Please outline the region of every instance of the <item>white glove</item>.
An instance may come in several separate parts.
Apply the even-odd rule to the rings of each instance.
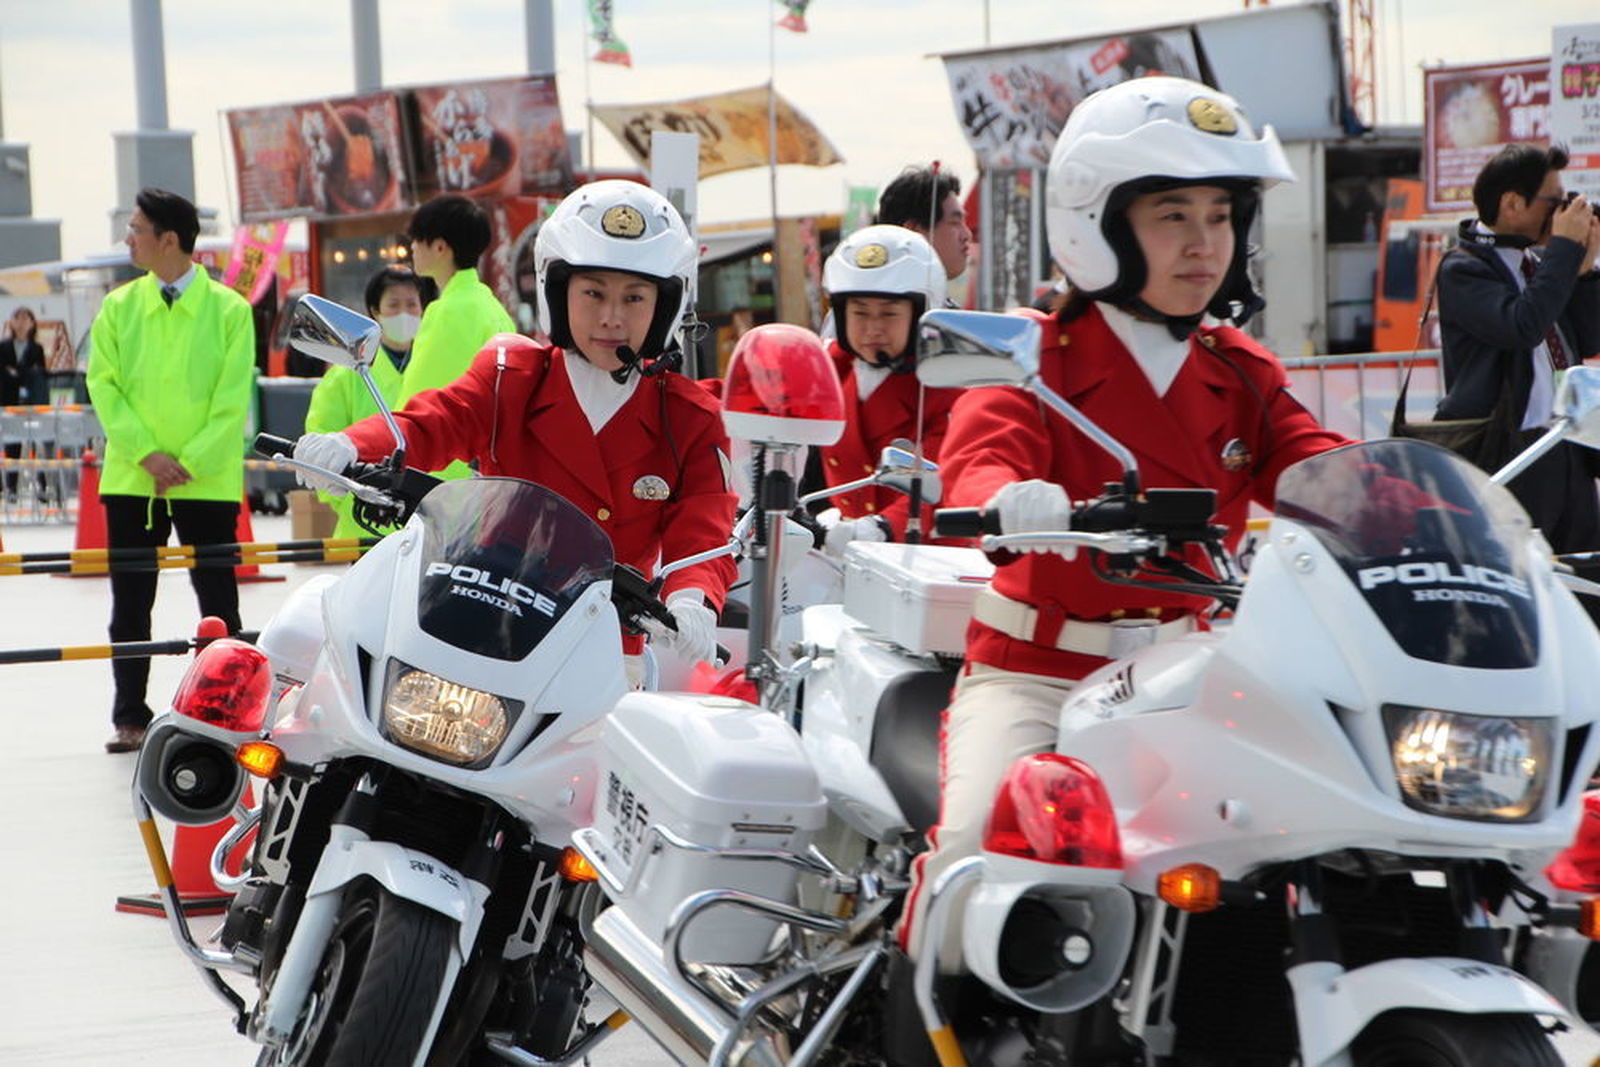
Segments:
[[[311,433],[300,436],[293,451],[293,458],[338,473],[345,471],[357,458],[356,446],[346,434],[337,433]],[[316,473],[296,468],[295,475],[300,484],[309,488],[321,490],[337,496],[346,495],[348,491],[344,486]]]
[[[646,617],[640,624],[654,641],[671,650],[689,663],[714,660],[716,647],[716,614],[704,604],[704,594],[698,589],[683,589],[675,592],[668,598],[666,605],[677,627],[674,631],[658,620]]]
[[[866,516],[853,519],[838,519],[825,529],[823,550],[835,558],[842,558],[846,545],[852,541],[883,542],[889,540],[889,534],[884,521],[876,516]]]
[[[1055,483],[1034,479],[1009,484],[1003,487],[986,502],[984,509],[998,511],[1001,531],[1005,534],[1021,534],[1045,531],[1070,531],[1072,505],[1064,489]],[[1056,552],[1068,558],[1076,556],[1076,546],[1044,547],[1027,547],[1030,552]]]

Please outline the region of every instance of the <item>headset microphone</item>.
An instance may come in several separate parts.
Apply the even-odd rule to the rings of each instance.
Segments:
[[[629,346],[624,344],[617,347],[615,354],[621,363],[619,367],[610,372],[612,379],[620,385],[625,383],[629,374],[639,361],[639,355]]]
[[[619,385],[625,383],[630,373],[636,368],[642,378],[650,378],[658,376],[681,365],[682,355],[677,349],[671,349],[654,358],[642,359],[629,345],[619,345],[615,353],[622,365],[610,372],[610,376]]]

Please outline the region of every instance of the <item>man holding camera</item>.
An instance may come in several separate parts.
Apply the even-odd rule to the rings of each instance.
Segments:
[[[1486,162],[1473,184],[1473,200],[1480,217],[1461,222],[1458,245],[1440,263],[1437,286],[1445,392],[1434,417],[1439,420],[1488,417],[1506,388],[1526,444],[1549,424],[1559,372],[1600,354],[1600,275],[1595,272],[1600,250],[1600,219],[1582,195],[1564,193],[1561,174],[1569,159],[1564,148],[1510,145]],[[1600,452],[1562,443],[1508,484],[1556,552],[1600,550],[1600,512],[1594,479],[1600,472]],[[1584,598],[1594,614],[1597,602]]]

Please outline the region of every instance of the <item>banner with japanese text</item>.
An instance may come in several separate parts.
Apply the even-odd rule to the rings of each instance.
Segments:
[[[651,131],[658,130],[699,134],[699,177],[766,165],[770,163],[769,136],[771,93],[766,85],[750,89],[671,102],[631,105],[593,105],[590,110],[623,145],[638,164],[648,170]],[[843,158],[818,128],[779,94],[776,99],[777,163],[822,166],[843,162]]]
[[[1205,81],[1190,29],[1184,27],[1005,51],[994,50],[944,57],[956,115],[968,142],[984,168],[1008,168],[1046,165],[1057,137],[1074,105],[1092,92],[1134,77],[1164,74]]]
[[[1425,69],[1424,73],[1424,146],[1425,210],[1430,213],[1472,211],[1471,187],[1482,166],[1505,145],[1515,143],[1547,144],[1550,138],[1549,123],[1551,98],[1548,60],[1541,58],[1501,63]]]
[[[1549,130],[1551,139],[1565,145],[1570,155],[1569,163],[1562,175],[1565,189],[1584,193],[1592,203],[1600,202],[1600,23],[1554,27],[1549,70],[1550,90]]]
[[[242,224],[237,227],[227,266],[222,276],[222,283],[232,288],[252,304],[257,303],[277,279],[277,263],[286,240],[288,223],[281,221],[259,224]]]

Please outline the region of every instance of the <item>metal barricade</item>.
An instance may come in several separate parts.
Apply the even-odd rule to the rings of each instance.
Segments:
[[[85,450],[99,447],[103,433],[91,410],[81,405],[17,406],[0,410],[0,455],[6,460],[0,484],[0,519],[10,522],[44,522],[71,523],[75,521],[80,468]]]

